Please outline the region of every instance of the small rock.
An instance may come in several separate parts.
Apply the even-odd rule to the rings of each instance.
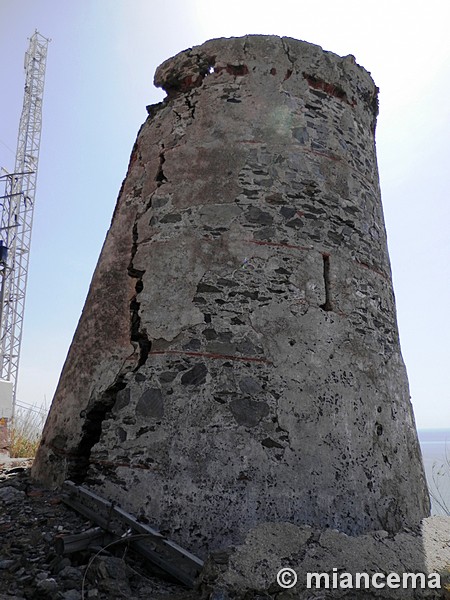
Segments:
[[[47,578],[49,579],[44,579],[38,582],[36,589],[40,592],[48,596],[52,597],[58,590],[58,585],[54,578]]]
[[[22,500],[25,496],[24,492],[16,489],[15,487],[9,486],[4,487],[0,488],[0,501],[7,505],[12,503],[16,501]]]
[[[131,591],[129,585],[126,563],[122,559],[114,557],[98,557],[92,564],[87,576],[90,581],[96,581],[100,591],[108,593],[109,595],[118,594],[126,597],[130,595]]]
[[[81,596],[80,592],[75,589],[71,589],[63,593],[62,598],[64,600],[81,600]]]
[[[66,590],[70,590],[71,588],[78,587],[82,579],[82,575],[79,569],[71,566],[67,566],[61,570],[58,574],[58,580],[60,580],[63,586]]]
[[[57,574],[64,570],[66,567],[70,567],[71,566],[71,562],[69,558],[66,557],[61,560],[57,561],[54,565],[52,569],[53,574]]]
[[[229,596],[227,592],[221,589],[215,589],[211,594],[209,600],[229,600]]]

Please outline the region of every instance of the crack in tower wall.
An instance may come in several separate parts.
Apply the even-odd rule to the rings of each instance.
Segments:
[[[81,411],[84,421],[81,432],[81,438],[76,450],[70,458],[67,478],[78,484],[84,483],[90,464],[91,450],[100,440],[103,422],[107,419],[116,402],[118,393],[126,387],[126,375],[130,368],[125,367],[118,374],[113,384],[97,397],[91,400],[86,411]],[[130,340],[133,345],[137,344],[139,351],[139,359],[133,371],[137,371],[146,361],[151,348],[151,343],[145,331],[141,330],[141,318],[139,314],[140,304],[136,298],[143,289],[142,277],[146,271],[133,268],[133,262],[138,246],[138,225],[134,223],[132,233],[132,243],[130,263],[127,270],[129,276],[137,280],[135,286],[135,293],[130,302]],[[130,163],[134,163],[137,146],[134,147]],[[160,172],[161,164],[155,180],[162,181],[158,176]]]
[[[324,282],[325,298],[325,302],[320,307],[325,311],[329,311],[333,310],[333,307],[331,299],[331,293],[330,270],[330,258],[329,254],[323,254],[323,272]]]

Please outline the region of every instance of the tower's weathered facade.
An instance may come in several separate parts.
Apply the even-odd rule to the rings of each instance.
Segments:
[[[67,478],[82,482],[168,532],[177,541],[200,553],[240,539],[251,526],[264,521],[288,521],[338,529],[351,534],[377,529],[392,531],[417,523],[428,511],[428,499],[399,342],[377,171],[374,137],[378,92],[368,73],[350,56],[342,58],[305,42],[269,36],[249,36],[242,38],[212,40],[166,61],[156,72],[155,82],[169,94],[165,102],[149,108],[150,116],[139,133],[122,190],[75,337],[63,371],[34,468],[34,476],[56,484]]]

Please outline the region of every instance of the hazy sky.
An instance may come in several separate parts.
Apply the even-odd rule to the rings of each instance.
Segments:
[[[164,0],[0,0],[0,166],[13,169],[24,82],[23,57],[34,29],[52,39],[48,55],[41,150],[23,342],[17,399],[30,403],[50,402],[84,302],[90,281],[107,230],[137,131],[146,117],[145,105],[160,101],[164,94],[151,85],[155,68],[169,56],[212,37],[237,36],[252,33],[285,35],[312,42],[341,55],[354,54],[358,62],[370,71],[381,91],[377,136],[377,145],[383,200],[393,273],[403,354],[407,366],[417,424],[422,427],[450,427],[450,363],[449,359],[450,265],[449,213],[450,163],[450,37],[448,33],[450,10],[449,0],[379,0],[375,3],[361,0],[226,0]]]

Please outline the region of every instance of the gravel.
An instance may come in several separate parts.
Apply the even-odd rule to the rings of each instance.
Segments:
[[[131,600],[195,600],[199,595],[168,579],[126,548],[124,544],[119,544],[95,558],[98,548],[82,551],[66,556],[56,554],[54,543],[57,536],[81,533],[95,525],[65,505],[59,493],[47,490],[30,480],[29,463],[24,465],[13,468],[0,467],[0,600],[116,600],[125,598]]]

